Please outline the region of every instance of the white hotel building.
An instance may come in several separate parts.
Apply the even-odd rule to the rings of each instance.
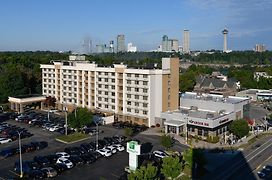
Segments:
[[[128,121],[133,123],[142,124],[149,126],[155,125],[155,119],[160,117],[162,111],[172,111],[178,109],[179,72],[179,58],[162,58],[162,69],[132,69],[122,64],[115,64],[111,67],[100,67],[96,64],[85,60],[84,56],[70,56],[69,60],[65,61],[55,61],[51,64],[41,64],[42,74],[42,83],[43,95],[55,97],[57,101],[57,108],[63,110],[67,107],[70,112],[76,107],[86,107],[89,109],[99,111],[105,113],[114,114],[119,121]]]

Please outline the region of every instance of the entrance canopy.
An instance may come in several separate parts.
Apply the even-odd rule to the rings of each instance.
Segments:
[[[24,106],[27,105],[34,103],[36,103],[40,102],[42,107],[43,102],[46,100],[46,97],[41,95],[33,94],[29,94],[31,95],[22,95],[13,97],[9,97],[8,100],[10,102],[11,106],[11,110],[14,110],[20,113],[24,112]]]
[[[184,125],[185,123],[185,122],[177,120],[167,120],[169,121],[165,121],[164,124],[165,125],[179,127]]]

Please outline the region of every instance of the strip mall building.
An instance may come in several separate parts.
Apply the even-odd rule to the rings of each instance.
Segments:
[[[174,111],[164,112],[161,115],[162,121],[165,127],[165,133],[176,133],[176,134],[188,132],[188,134],[202,136],[202,137],[215,136],[219,136],[228,130],[228,126],[233,120],[244,118],[248,116],[250,99],[249,98],[232,96],[226,97],[221,96],[223,95],[204,94],[200,95],[196,93],[191,92],[187,92],[182,94],[180,98],[180,106],[179,110]]]

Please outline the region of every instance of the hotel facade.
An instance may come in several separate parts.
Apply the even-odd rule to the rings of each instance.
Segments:
[[[85,107],[89,109],[99,111],[103,113],[114,114],[117,121],[128,121],[132,123],[143,124],[149,127],[155,124],[155,119],[160,117],[161,112],[172,111],[178,109],[179,79],[179,58],[162,58],[162,69],[132,69],[123,64],[115,64],[110,67],[100,67],[96,64],[85,60],[84,56],[70,56],[69,61],[52,61],[52,64],[41,64],[42,74],[42,92],[44,96],[56,97],[57,109],[71,111],[76,107]]]

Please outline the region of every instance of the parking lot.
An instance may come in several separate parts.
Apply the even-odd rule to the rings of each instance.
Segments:
[[[124,169],[128,164],[128,153],[125,151],[121,152],[118,152],[110,157],[106,158],[104,157],[99,159],[93,163],[89,165],[84,164],[75,167],[71,169],[60,174],[56,179],[79,179],[98,179],[102,178],[107,179],[117,179],[124,173]],[[54,139],[61,134],[57,132],[50,132],[43,129],[39,127],[30,127],[28,124],[17,122],[13,120],[9,120],[8,123],[16,125],[27,129],[34,136],[22,140],[22,144],[29,143],[33,141],[47,141],[49,146],[45,149],[28,153],[23,154],[23,160],[32,160],[34,156],[54,154],[59,151],[63,151],[67,147],[71,147],[78,146],[83,143],[95,141],[96,136],[91,136],[87,140],[68,145],[59,142]],[[16,156],[9,157],[0,161],[0,179],[9,179],[18,175],[13,171],[15,162],[19,160],[19,155],[14,155]],[[138,134],[134,138],[138,140],[143,144],[149,142],[152,146],[151,145],[152,150],[164,149],[160,144],[160,138],[157,136]],[[124,131],[123,129],[114,128],[113,126],[99,126],[99,128],[105,132],[98,135],[100,140],[104,137],[110,137],[116,135],[123,135]],[[18,146],[18,141],[14,141],[9,143],[0,145],[0,151],[7,148],[11,147]],[[187,148],[186,146],[175,143],[174,149],[181,152]]]

